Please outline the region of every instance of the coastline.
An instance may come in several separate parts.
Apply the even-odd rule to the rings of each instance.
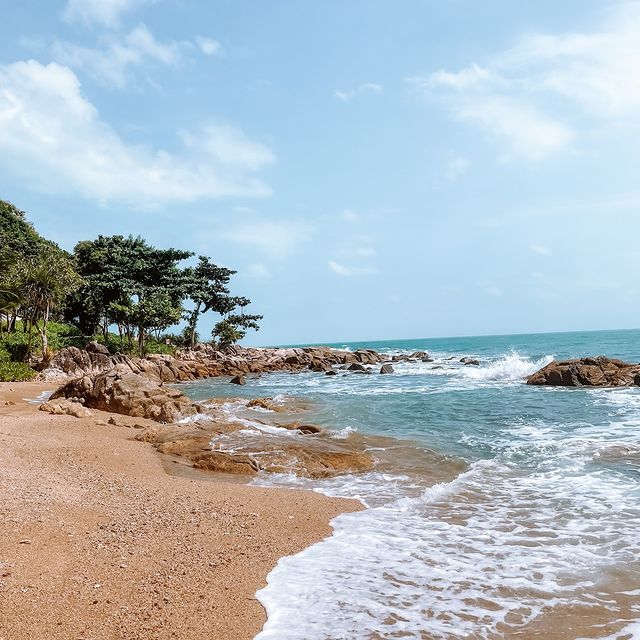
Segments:
[[[118,638],[254,638],[267,618],[254,593],[266,584],[266,577],[281,557],[295,554],[331,534],[330,520],[341,513],[361,509],[358,501],[331,498],[306,490],[262,488],[166,473],[165,463],[151,445],[133,440],[139,431],[119,420],[116,425],[105,424],[111,414],[95,411],[94,417],[51,416],[25,401],[57,386],[48,382],[0,383],[0,541],[0,640],[21,640],[28,637],[113,639]]]

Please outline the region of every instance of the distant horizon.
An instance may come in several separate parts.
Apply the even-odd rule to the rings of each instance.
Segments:
[[[482,338],[492,338],[547,335],[576,334],[591,333],[624,332],[640,331],[640,327],[635,327],[631,328],[601,329],[593,329],[558,331],[520,332],[512,333],[482,334],[472,335],[442,336],[411,338],[397,338],[350,340],[324,341],[306,342],[291,344],[247,345],[262,348],[290,348],[345,344],[363,343],[402,342],[415,342],[433,340],[448,340]]]

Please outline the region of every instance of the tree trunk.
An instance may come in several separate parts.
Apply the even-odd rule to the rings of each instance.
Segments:
[[[41,332],[42,348],[42,358],[44,362],[47,358],[48,352],[48,347],[47,326],[49,318],[50,310],[50,305],[47,303],[43,317],[43,323]]]
[[[139,326],[138,331],[138,346],[139,354],[141,358],[144,357],[144,353],[145,337],[144,328],[141,326]]]
[[[195,336],[197,328],[197,321],[200,311],[201,307],[201,303],[198,303],[196,307],[192,313],[191,322],[190,345],[192,348],[195,344]]]

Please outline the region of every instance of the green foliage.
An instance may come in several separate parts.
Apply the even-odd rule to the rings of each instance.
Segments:
[[[95,240],[78,242],[71,256],[40,236],[26,219],[25,214],[10,203],[0,200],[0,358],[6,353],[12,361],[27,360],[39,349],[44,360],[51,351],[70,345],[81,346],[98,333],[111,351],[132,352],[136,342],[139,355],[150,352],[171,353],[175,347],[193,345],[198,338],[197,325],[201,314],[212,311],[223,317],[214,330],[214,334],[225,347],[241,339],[248,329],[258,329],[257,321],[261,316],[245,314],[243,310],[249,303],[249,299],[230,296],[228,284],[235,271],[216,265],[208,257],[200,256],[195,266],[181,268],[178,263],[192,256],[191,252],[172,248],[162,249],[151,246],[142,237],[100,236]],[[162,340],[162,333],[185,318],[188,324],[180,336],[170,336],[171,345]],[[186,312],[183,305],[187,298],[194,304]],[[62,318],[65,325],[51,322]],[[108,331],[116,325],[117,335]]]
[[[196,331],[199,315],[211,310],[220,314],[224,314],[230,312],[233,306],[229,307],[229,290],[227,286],[232,275],[237,272],[226,268],[217,266],[204,256],[198,256],[198,263],[195,267],[186,269],[184,273],[185,279],[185,291],[187,295],[193,302],[195,306],[187,315],[188,324],[187,328],[189,340],[188,345],[193,346],[196,342]]]
[[[74,346],[80,348],[84,347],[88,341],[77,328],[69,324],[57,322],[50,322],[47,326],[47,333],[49,346],[52,350],[57,351],[65,347]]]
[[[0,362],[0,382],[18,382],[31,380],[37,375],[36,372],[27,365],[21,362]]]
[[[42,246],[47,246],[51,247],[55,245],[41,237],[35,230],[31,224],[25,219],[25,214],[10,203],[6,201],[0,200],[0,247],[2,247],[4,253],[22,256],[30,256],[36,254]]]
[[[225,349],[244,338],[248,329],[259,330],[258,320],[262,319],[261,315],[242,314],[229,314],[221,321],[216,324],[212,332],[212,336],[216,339],[220,348]],[[248,304],[248,300],[243,298],[239,304],[241,306]]]
[[[22,362],[26,360],[30,354],[29,339],[28,334],[20,330],[14,332],[4,334],[0,340],[0,360]],[[32,347],[41,347],[36,342]]]

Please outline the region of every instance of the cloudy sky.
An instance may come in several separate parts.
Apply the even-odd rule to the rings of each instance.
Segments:
[[[321,0],[1,0],[0,39],[0,196],[26,211],[39,230],[69,250],[79,240],[102,234],[141,234],[154,244],[191,249],[237,270],[234,290],[253,299],[253,311],[265,314],[262,331],[248,342],[267,344],[637,327],[640,322],[640,3],[593,0]]]

